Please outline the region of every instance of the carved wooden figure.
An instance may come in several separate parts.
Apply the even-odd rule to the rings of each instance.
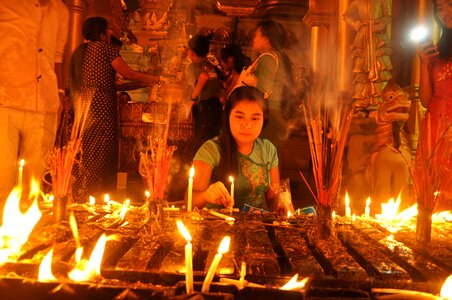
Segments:
[[[376,135],[376,141],[370,158],[369,167],[372,185],[372,194],[373,212],[379,212],[379,207],[382,202],[386,202],[391,198],[396,199],[399,193],[408,189],[409,165],[408,167],[409,159],[404,157],[402,149],[404,143],[402,129],[409,115],[410,102],[407,93],[396,84],[390,84],[382,91],[382,102],[378,105],[378,110],[374,115],[377,124]]]

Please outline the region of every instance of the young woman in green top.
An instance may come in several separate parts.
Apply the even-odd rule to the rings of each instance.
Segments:
[[[278,158],[276,148],[270,141],[258,138],[268,121],[268,104],[262,92],[254,87],[244,86],[234,90],[226,103],[224,114],[222,132],[219,136],[204,143],[196,154],[193,163],[195,170],[193,185],[193,206],[200,208],[206,206],[235,207],[242,209],[245,204],[274,211],[278,209],[276,194],[270,187],[271,183],[279,183]],[[230,176],[234,177],[234,200],[230,194]]]

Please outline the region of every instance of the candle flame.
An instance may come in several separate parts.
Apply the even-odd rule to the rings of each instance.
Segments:
[[[447,210],[447,211],[438,212],[433,214],[432,217],[432,221],[435,222],[451,222],[452,220],[452,212],[451,210]]]
[[[110,202],[110,198],[109,194],[105,194],[104,197],[104,202],[107,204],[111,203]]]
[[[80,247],[80,243],[79,238],[78,229],[75,216],[73,212],[71,212],[69,218],[69,222],[71,230],[73,234],[77,249],[78,248]]]
[[[292,217],[292,213],[289,211],[287,211],[287,218],[291,218]]]
[[[386,203],[381,203],[382,210],[382,214],[376,214],[376,218],[379,219],[394,220],[396,217],[398,213],[399,206],[401,202],[401,197],[400,194],[395,202],[393,197]]]
[[[24,214],[20,208],[20,200],[22,196],[22,190],[20,186],[16,186],[12,191],[6,201],[3,212],[3,223],[0,229],[0,264],[1,264],[9,260],[15,260],[17,255],[21,253],[21,247],[27,240],[32,231],[40,219],[42,214],[38,206],[38,199],[40,192],[39,187],[39,183],[32,179],[32,184],[30,194],[30,199],[33,199],[32,204]]]
[[[150,192],[146,190],[145,193],[146,198],[149,198],[150,196]]]
[[[452,300],[452,275],[449,275],[442,286],[440,293],[440,296],[444,299],[448,300]]]
[[[279,288],[282,290],[289,290],[300,289],[304,288],[309,280],[309,277],[306,277],[301,280],[302,281],[297,281],[298,277],[298,274],[296,274],[283,286]]]
[[[345,203],[346,207],[349,207],[350,205],[350,200],[348,192],[346,192],[345,195]]]
[[[192,238],[190,234],[181,220],[177,219],[176,222],[178,228],[180,232],[187,242],[189,242],[193,239]]]
[[[72,271],[68,274],[69,278],[75,281],[87,281],[92,279],[100,275],[100,271],[103,255],[105,250],[105,246],[108,239],[106,235],[102,234],[96,244],[94,248],[88,261],[81,259],[76,265]]]
[[[190,169],[189,173],[189,177],[192,178],[194,177],[195,171],[194,167],[192,166]]]
[[[93,196],[89,196],[89,204],[93,206],[94,206],[96,201],[94,197]]]
[[[20,168],[21,167],[24,167],[25,163],[25,160],[23,159],[21,159],[19,163]]]
[[[229,176],[229,181],[232,183],[234,183],[234,178],[231,176]]]
[[[225,236],[221,242],[219,247],[218,249],[218,253],[223,254],[228,252],[229,251],[230,243],[231,239],[230,236]]]
[[[122,220],[124,220],[125,216],[125,215],[129,209],[130,205],[130,199],[126,199],[121,209],[121,211],[119,215]]]
[[[42,261],[41,262],[39,269],[38,281],[43,282],[56,281],[56,279],[52,272],[51,268],[53,252],[52,248],[44,257]]]
[[[371,197],[369,196],[366,201],[366,207],[369,207],[371,203]]]

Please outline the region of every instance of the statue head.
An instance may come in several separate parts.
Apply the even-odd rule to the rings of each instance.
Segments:
[[[379,114],[379,119],[382,121],[394,122],[395,121],[407,121],[409,114],[409,109],[411,105],[408,95],[398,84],[392,83],[386,86],[381,93],[382,101],[378,108]]]

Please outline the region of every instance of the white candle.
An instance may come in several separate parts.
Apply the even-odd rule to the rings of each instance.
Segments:
[[[192,211],[192,201],[193,183],[193,178],[195,171],[193,165],[190,169],[189,175],[188,186],[188,192],[187,207],[187,211],[190,212]]]
[[[210,286],[222,257],[224,253],[228,252],[230,243],[230,238],[229,236],[225,236],[220,244],[218,251],[213,260],[211,264],[202,286],[202,292],[205,293],[209,292]]]
[[[107,210],[110,211],[111,209],[111,202],[109,194],[105,194],[104,197],[104,201],[107,207]]]
[[[366,201],[365,213],[365,217],[368,218],[370,217],[370,207],[371,199],[369,196]]]
[[[246,272],[246,262],[242,262],[241,265],[240,275],[239,282],[239,289],[242,289],[244,287]]]
[[[18,180],[17,186],[18,184],[18,186],[22,186],[23,174],[23,169],[25,162],[24,158],[23,160],[22,158],[19,163]]]
[[[194,291],[193,276],[193,264],[192,260],[193,256],[192,251],[192,245],[191,240],[192,238],[190,234],[186,228],[181,220],[177,220],[176,222],[179,230],[185,239],[186,239],[187,243],[185,246],[185,261],[186,271],[185,275],[186,285],[186,293],[189,294],[193,292]]]
[[[236,219],[232,217],[215,211],[211,210],[209,210],[209,212],[210,214],[226,220],[226,221],[230,221],[234,222],[235,220]]]
[[[231,176],[229,176],[229,179],[231,183],[230,191],[230,195],[233,202],[233,203],[230,207],[230,214],[232,214],[232,212],[234,204],[234,188],[235,190],[234,183],[234,178]]]
[[[350,200],[347,192],[345,195],[345,216],[349,218],[350,217],[351,217]]]

